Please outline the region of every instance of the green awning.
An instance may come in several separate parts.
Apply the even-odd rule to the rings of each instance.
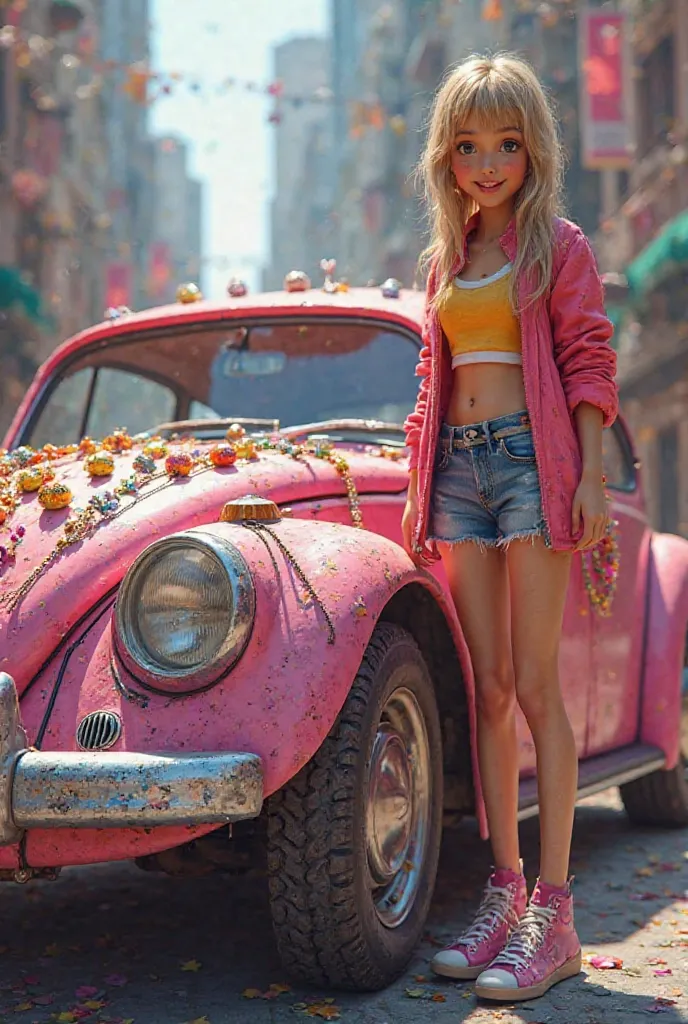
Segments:
[[[28,317],[40,324],[48,325],[50,321],[43,311],[40,294],[33,287],[24,280],[18,268],[11,266],[0,266],[0,310],[4,310],[19,306],[23,308]]]
[[[665,226],[651,243],[643,249],[640,253],[628,266],[625,272],[628,280],[631,298],[642,298],[675,270],[677,266],[688,264],[688,210],[685,210]]]

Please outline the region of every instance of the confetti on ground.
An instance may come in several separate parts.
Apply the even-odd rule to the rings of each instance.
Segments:
[[[84,985],[76,989],[75,993],[76,999],[88,999],[96,996],[99,990],[96,987]]]
[[[121,987],[125,986],[128,982],[128,978],[125,976],[117,974],[113,974],[105,977],[105,983],[110,986],[115,987]]]
[[[623,966],[623,961],[620,957],[593,955],[584,958],[584,962],[596,969],[602,970],[621,969]]]
[[[201,969],[202,965],[198,960],[192,959],[181,964],[181,970],[184,972],[197,972]]]
[[[266,991],[255,988],[247,988],[242,992],[242,996],[247,999],[260,999],[269,1000],[278,998],[282,994],[292,991],[289,986],[284,984],[280,984],[272,983]]]

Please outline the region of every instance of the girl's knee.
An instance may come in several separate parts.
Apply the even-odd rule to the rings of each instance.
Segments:
[[[500,720],[513,712],[516,698],[515,682],[513,672],[505,670],[490,670],[480,675],[476,680],[476,696],[478,712],[483,719],[494,720]]]
[[[562,699],[558,677],[557,666],[550,664],[536,664],[516,670],[515,688],[517,701],[526,718],[529,723],[536,722],[551,715],[554,710],[558,710],[562,703]]]

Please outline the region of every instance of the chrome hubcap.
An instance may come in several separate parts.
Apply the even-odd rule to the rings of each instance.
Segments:
[[[400,687],[391,694],[382,712],[371,754],[366,797],[366,843],[368,871],[375,909],[382,923],[391,928],[396,927],[406,918],[416,897],[424,860],[429,822],[431,780],[428,738],[423,716],[415,697],[408,689]]]

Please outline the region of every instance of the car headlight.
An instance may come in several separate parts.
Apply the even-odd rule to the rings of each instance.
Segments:
[[[133,563],[120,588],[115,613],[116,646],[122,660],[142,685],[157,692],[180,695],[201,690],[213,685],[234,665],[243,652],[250,636],[255,614],[255,591],[249,567],[236,547],[220,538],[195,532],[179,534],[152,544]]]

